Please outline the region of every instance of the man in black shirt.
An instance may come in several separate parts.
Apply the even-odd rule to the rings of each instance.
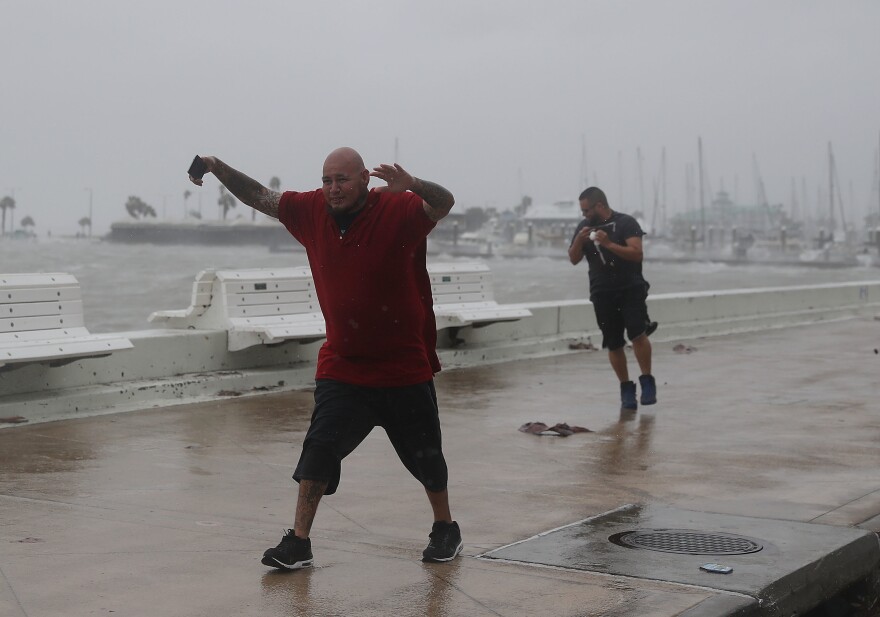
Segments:
[[[642,237],[644,233],[635,218],[626,214],[612,211],[603,191],[595,186],[582,191],[579,199],[584,218],[575,231],[569,250],[570,261],[574,266],[586,259],[589,266],[590,297],[603,338],[602,347],[608,349],[609,362],[620,382],[622,410],[637,410],[636,385],[629,377],[625,349],[624,331],[632,343],[634,354],[640,369],[641,405],[656,404],[656,384],[651,372],[652,349],[648,336],[657,326],[648,319],[646,301],[649,285],[642,276]]]

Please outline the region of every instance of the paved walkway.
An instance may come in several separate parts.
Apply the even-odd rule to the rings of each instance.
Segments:
[[[311,411],[311,392],[281,393],[0,429],[0,616],[33,617],[104,615],[147,616],[297,616],[304,615],[489,616],[576,615],[639,616],[772,614],[772,606],[792,608],[852,577],[866,575],[879,558],[876,537],[858,528],[880,532],[880,321],[861,319],[748,335],[689,341],[692,353],[673,352],[674,342],[654,343],[660,403],[630,416],[619,413],[616,387],[604,353],[591,352],[440,373],[437,379],[453,509],[465,537],[463,557],[448,565],[420,563],[430,525],[430,509],[420,487],[407,475],[381,431],[375,431],[345,463],[339,492],[322,503],[312,535],[316,569],[280,574],[259,564],[260,555],[292,524],[295,486],[290,477]],[[685,555],[618,546],[607,539],[618,531],[671,529],[706,531],[709,538],[754,538],[762,550],[740,555]],[[516,429],[528,421],[565,422],[595,430],[563,438],[528,435]],[[715,561],[735,568],[727,575],[701,572],[698,565]]]

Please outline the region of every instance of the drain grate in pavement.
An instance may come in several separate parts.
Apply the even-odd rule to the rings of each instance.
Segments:
[[[671,553],[695,555],[734,555],[754,553],[762,550],[763,546],[751,538],[733,534],[676,529],[648,529],[620,533],[610,536],[609,540],[615,544],[626,547]]]

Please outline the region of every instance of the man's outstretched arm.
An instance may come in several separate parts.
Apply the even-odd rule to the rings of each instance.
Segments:
[[[438,222],[448,215],[454,203],[454,197],[450,191],[438,184],[418,178],[414,178],[415,184],[411,191],[423,199],[423,206],[428,218],[435,222]]]
[[[422,198],[425,213],[433,222],[438,222],[448,214],[454,204],[454,197],[450,191],[438,184],[414,177],[397,164],[380,164],[370,175],[386,181],[389,185],[385,187],[378,187],[376,191],[401,192],[408,190]]]
[[[277,219],[279,215],[279,206],[281,193],[270,190],[255,180],[229,166],[216,157],[206,156],[200,158],[204,161],[208,172],[213,173],[222,184],[238,199],[243,203],[266,215]],[[202,179],[190,176],[190,180],[197,185],[202,186]]]

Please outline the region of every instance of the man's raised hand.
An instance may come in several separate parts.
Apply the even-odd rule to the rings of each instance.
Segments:
[[[415,178],[401,167],[400,164],[382,164],[374,168],[370,175],[386,182],[388,186],[381,186],[374,189],[378,192],[386,192],[398,193],[413,189],[415,185]]]

